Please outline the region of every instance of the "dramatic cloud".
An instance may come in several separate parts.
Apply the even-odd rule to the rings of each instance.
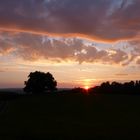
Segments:
[[[68,35],[70,34],[74,36],[82,36],[89,37],[95,39],[99,39],[103,41],[111,41],[129,39],[134,38],[139,35],[140,25],[140,1],[136,0],[77,0],[31,0],[0,0],[0,26],[1,30],[13,31],[28,32],[39,34],[48,34],[52,35],[59,34]]]
[[[58,63],[64,61],[71,61],[81,63],[85,63],[83,62],[90,63],[96,63],[115,64],[119,64],[128,63],[129,59],[128,53],[118,48],[110,48],[106,49],[99,47],[95,46],[94,43],[88,42],[84,42],[86,41],[76,38],[50,38],[45,36],[41,36],[28,34],[18,33],[20,34],[11,34],[1,33],[0,40],[0,49],[1,55],[12,56],[16,59],[18,58],[22,58],[23,60],[34,61],[41,59],[43,59],[58,62]]]
[[[78,0],[12,0],[12,1],[6,0],[0,0],[0,30],[8,32],[0,32],[0,56],[7,56],[11,55],[14,57],[21,58],[25,60],[35,61],[39,59],[42,59],[60,62],[63,61],[72,61],[82,63],[84,62],[93,63],[118,64],[127,65],[133,62],[137,64],[140,64],[139,34],[140,26],[139,27],[140,21],[140,7],[139,9],[140,2],[136,0]],[[101,42],[104,41],[119,41],[127,39],[128,45],[125,49],[120,43],[120,47],[110,47],[108,42],[107,46]],[[85,43],[84,40],[80,39],[81,36],[93,38],[93,43]],[[51,34],[53,38],[49,36]],[[55,34],[58,37],[54,37]]]

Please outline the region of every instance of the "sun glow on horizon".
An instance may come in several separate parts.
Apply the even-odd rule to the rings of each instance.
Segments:
[[[84,79],[83,82],[83,87],[85,90],[89,90],[90,88],[91,86],[92,88],[93,82],[94,81],[96,80],[94,79],[95,80],[91,79]]]
[[[89,86],[85,86],[84,88],[85,90],[89,90],[90,87]]]

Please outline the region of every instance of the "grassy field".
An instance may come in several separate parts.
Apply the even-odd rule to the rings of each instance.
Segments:
[[[22,96],[18,98],[10,100],[5,102],[5,107],[0,113],[0,140],[28,140],[26,139],[35,140],[61,140],[86,139],[84,140],[93,139],[111,139],[115,140],[122,139],[140,139],[140,96],[122,95],[88,95],[82,95],[73,93],[73,94],[36,95],[32,96]]]

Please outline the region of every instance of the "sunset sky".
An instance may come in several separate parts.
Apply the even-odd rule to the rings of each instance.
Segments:
[[[132,80],[140,80],[140,0],[0,0],[0,88],[23,87],[29,73],[35,71],[51,72],[58,82],[58,86],[61,87],[95,86],[104,81],[117,81],[122,82]]]

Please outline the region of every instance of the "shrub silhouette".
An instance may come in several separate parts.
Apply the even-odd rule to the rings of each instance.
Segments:
[[[52,91],[56,90],[57,83],[52,74],[48,72],[46,73],[38,71],[34,71],[36,72],[31,72],[28,77],[29,78],[28,81],[25,81],[25,85],[24,90],[26,93],[41,93],[45,92]]]

